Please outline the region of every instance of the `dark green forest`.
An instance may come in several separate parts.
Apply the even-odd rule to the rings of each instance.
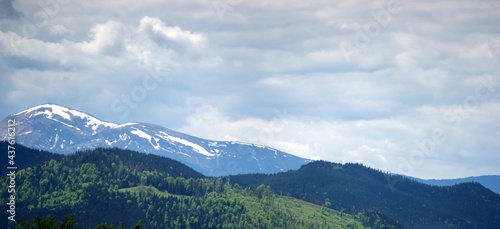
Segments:
[[[49,215],[45,218],[35,215],[32,219],[28,221],[22,217],[20,221],[14,223],[14,227],[17,229],[69,229],[73,228],[77,220],[69,215],[66,215],[60,222],[55,215]],[[106,223],[101,223],[94,228],[99,229],[114,229],[115,225],[113,224],[109,225]],[[132,228],[134,229],[141,229],[143,222],[143,219]],[[121,223],[115,228],[120,229],[125,229]]]
[[[64,222],[64,216],[71,215],[75,220],[71,228],[93,228],[97,225],[121,225],[125,228],[132,228],[143,219],[143,228],[373,228],[404,228],[401,224],[377,211],[363,211],[353,214],[331,209],[328,201],[318,205],[274,192],[270,186],[260,185],[253,187],[244,187],[234,183],[228,178],[209,178],[176,161],[162,157],[118,149],[100,149],[80,152],[63,157],[49,158],[40,164],[31,166],[18,171],[16,177],[16,219],[50,219],[53,223]],[[8,178],[4,178],[0,184],[2,192],[1,205],[5,207],[9,196],[7,192]],[[9,225],[13,229],[13,223],[7,221],[7,213],[3,210],[0,215],[2,225]],[[26,154],[38,154],[37,150],[26,150]],[[337,200],[331,198],[332,204]],[[26,220],[28,228],[30,222]]]
[[[121,149],[98,149],[79,152],[66,156],[57,155],[42,151],[34,150],[17,145],[16,164],[19,169],[16,175],[16,219],[25,218],[25,226],[45,221],[53,223],[64,222],[64,217],[70,215],[75,218],[71,228],[94,228],[98,225],[121,225],[125,228],[133,228],[143,219],[142,228],[372,228],[483,228],[487,229],[500,228],[500,196],[476,183],[467,183],[446,187],[431,186],[369,168],[359,164],[341,164],[319,161],[304,165],[300,169],[276,174],[250,174],[218,178],[206,177],[192,169],[172,159]],[[9,195],[7,186],[9,177],[1,179],[2,196],[0,204],[7,207]],[[0,223],[13,228],[13,224],[7,220],[8,212],[2,211]]]
[[[303,166],[298,170],[269,175],[261,174],[238,175],[229,177],[230,181],[245,187],[256,187],[262,184],[272,187],[273,192],[287,194],[317,204],[323,204],[327,199],[332,209],[355,214],[363,210],[375,210],[400,222],[410,228],[462,228],[466,229],[481,228],[500,228],[500,195],[496,194],[490,190],[485,188],[478,183],[464,183],[453,186],[441,187],[427,185],[369,168],[359,164],[339,164],[321,161],[316,161]]]
[[[65,157],[62,155],[53,153],[41,150],[35,150],[31,149],[17,143],[15,149],[16,154],[15,161],[17,162],[15,166],[20,170],[39,164],[42,162],[50,160]],[[1,170],[3,175],[8,173],[7,167],[8,163],[8,158],[6,153],[5,157],[0,157],[0,163],[2,166]],[[7,149],[9,144],[5,141],[0,141],[0,149]]]

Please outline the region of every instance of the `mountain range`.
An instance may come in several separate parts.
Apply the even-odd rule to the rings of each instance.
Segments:
[[[100,147],[128,149],[175,159],[185,164],[207,176],[220,176],[255,173],[277,173],[299,168],[312,160],[301,158],[266,146],[234,141],[216,141],[199,138],[175,131],[156,125],[144,123],[129,123],[119,124],[103,121],[89,114],[56,104],[43,104],[22,111],[7,117],[0,123],[0,140],[7,140],[7,120],[16,119],[18,124],[16,128],[16,141],[28,147],[53,153],[67,155],[80,150],[94,149]],[[409,178],[425,184],[440,186],[449,186],[466,182],[477,182],[495,192],[500,194],[500,175],[489,175],[485,176],[441,180],[431,179],[427,180],[413,177]]]
[[[133,225],[143,220],[143,228],[175,228],[186,229],[190,228],[211,229],[236,228],[298,228],[339,229],[343,228],[362,229],[406,229],[403,225],[379,212],[367,210],[351,215],[288,196],[276,194],[263,185],[256,188],[245,188],[219,178],[207,177],[177,161],[160,156],[115,148],[103,148],[81,151],[68,155],[59,155],[56,159],[48,152],[25,148],[18,152],[28,157],[36,157],[40,154],[44,155],[38,163],[17,171],[16,175],[15,222],[7,219],[12,216],[9,211],[0,211],[0,224],[4,229],[23,228],[102,228],[115,228],[109,224],[118,225],[118,228],[139,228]],[[6,191],[0,193],[0,205],[7,206],[10,200],[10,194]],[[10,177],[2,177],[0,181],[0,190],[7,190],[11,184]],[[0,157],[0,162],[6,163],[8,158]],[[5,147],[8,143],[0,140],[0,146]],[[57,223],[57,219],[62,220],[62,224]],[[16,149],[22,145],[17,144]]]
[[[90,226],[100,222],[123,223],[130,226],[145,218],[145,228],[370,228],[468,228],[500,229],[500,195],[484,187],[498,188],[498,176],[489,176],[451,180],[427,180],[386,173],[358,164],[340,164],[322,161],[312,161],[291,155],[269,147],[240,142],[206,140],[167,129],[153,124],[139,123],[117,124],[100,120],[88,114],[55,104],[44,104],[20,112],[4,119],[0,125],[1,140],[7,140],[8,120],[16,119],[16,163],[18,170],[16,177],[16,207],[25,217],[74,214],[82,226]],[[0,180],[3,191],[8,185],[8,176]],[[7,192],[3,192],[0,204],[6,205]],[[7,148],[10,142],[0,141],[0,147]],[[0,162],[6,166],[8,158],[3,156]]]
[[[480,184],[498,194],[500,194],[500,175],[486,175],[482,176],[478,176],[462,178],[454,179],[423,179],[411,177],[407,177],[409,178],[419,182],[422,183],[430,185],[439,186],[452,186],[458,184],[472,182],[480,183]]]
[[[77,227],[93,227],[101,222],[117,224],[121,221],[126,228],[130,228],[143,218],[145,228],[321,228],[418,229],[422,228],[431,229],[451,228],[464,229],[500,229],[500,195],[496,194],[477,183],[466,183],[444,187],[427,185],[402,176],[389,174],[358,164],[342,164],[320,161],[316,161],[303,165],[300,169],[274,174],[250,174],[221,177],[207,177],[181,163],[165,157],[114,148],[100,148],[82,151],[64,156],[56,156],[48,152],[24,148],[17,144],[16,149],[27,157],[38,158],[38,164],[27,165],[16,173],[16,218],[55,215],[60,219],[67,214],[71,214],[78,220]],[[10,177],[4,177],[0,182],[0,190],[7,190],[10,183]],[[5,206],[9,199],[9,192],[0,192],[0,204]],[[6,225],[8,212],[0,212],[0,225]],[[2,141],[0,147],[6,147],[9,143]],[[7,158],[1,157],[0,162],[7,163]]]
[[[199,138],[175,131],[156,125],[144,123],[129,123],[119,124],[103,121],[89,114],[56,104],[43,104],[22,111],[7,117],[0,123],[0,140],[7,140],[7,120],[16,119],[18,124],[16,128],[16,141],[28,147],[53,153],[67,155],[80,150],[94,149],[100,147],[128,149],[175,159],[185,164],[207,176],[220,176],[255,173],[274,173],[297,169],[311,161],[268,147],[249,143],[230,141],[216,141]],[[432,179],[426,180],[413,177],[409,178],[425,184],[440,186],[449,186],[466,182],[477,182],[495,192],[500,194],[500,175],[490,175],[485,176],[440,180]]]
[[[252,174],[229,176],[230,181],[246,187],[256,187],[263,184],[269,186],[277,193],[287,193],[294,197],[318,204],[329,202],[332,209],[343,210],[353,214],[361,209],[369,209],[378,211],[397,220],[409,228],[500,228],[500,196],[478,183],[464,183],[451,186],[442,187],[427,185],[402,176],[385,173],[359,164],[340,164],[322,161],[316,161],[305,165],[299,169],[276,174]]]
[[[127,149],[171,158],[179,161],[208,176],[219,176],[252,173],[273,173],[296,169],[311,161],[265,146],[241,142],[229,141],[212,141],[177,132],[161,126],[144,123],[129,123],[119,124],[103,121],[89,114],[62,106],[54,104],[43,104],[9,116],[0,123],[0,140],[7,140],[7,120],[15,119],[17,123],[16,130],[16,141],[28,147],[66,155],[81,150],[94,149],[100,147]]]

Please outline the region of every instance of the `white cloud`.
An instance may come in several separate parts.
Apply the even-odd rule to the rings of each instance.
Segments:
[[[468,133],[443,120],[444,111],[453,107],[421,107],[414,113],[383,119],[346,121],[315,121],[299,120],[284,112],[269,121],[252,118],[233,120],[224,115],[215,107],[208,105],[199,108],[187,118],[187,124],[182,127],[180,131],[217,140],[231,140],[246,141],[271,146],[298,156],[313,159],[320,159],[338,162],[358,162],[387,171],[427,178],[437,178],[469,176],[483,174],[479,171],[489,171],[494,174],[495,168],[494,162],[489,163],[480,170],[475,170],[459,158],[453,159],[453,154],[474,161],[482,161],[495,158],[495,153],[489,154],[482,152],[477,152],[478,145],[469,145],[480,139],[488,139],[490,134],[486,129],[474,128],[485,124],[494,116],[493,112],[499,109],[499,104],[490,104],[471,113],[468,119],[464,120],[463,125],[474,132]],[[424,156],[422,163],[412,163],[412,151],[419,150],[417,143],[431,139],[432,133],[439,128],[447,138],[444,142],[436,143],[435,150]],[[406,163],[411,166],[411,171],[405,167]],[[457,172],[457,166],[463,168]],[[500,146],[495,143],[494,149]]]
[[[206,40],[201,34],[193,33],[189,31],[184,31],[177,26],[172,27],[168,26],[158,18],[144,17],[140,21],[139,31],[151,31],[155,35],[161,38],[166,39],[166,42],[171,42],[180,44],[184,46],[185,48],[197,50],[202,49],[206,44]]]
[[[13,32],[4,32],[0,31],[0,37],[2,44],[2,54],[33,59],[41,61],[57,61],[60,56],[64,56],[65,49],[62,43],[49,43],[36,39],[30,39],[22,37],[17,34]]]
[[[96,55],[116,54],[123,50],[125,45],[126,40],[129,40],[130,32],[126,30],[122,24],[118,22],[113,21],[109,21],[103,24],[98,24],[93,27],[90,31],[89,36],[92,40],[79,43],[75,44],[82,52],[86,52],[91,54]]]
[[[73,31],[69,30],[63,25],[54,25],[50,27],[50,32],[55,35],[59,35],[63,36],[69,34],[69,35],[73,35],[76,33]]]

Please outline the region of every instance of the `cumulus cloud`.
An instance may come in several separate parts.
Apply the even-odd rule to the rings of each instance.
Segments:
[[[63,36],[67,34],[72,35],[74,35],[74,31],[69,30],[63,25],[54,25],[50,27],[50,30],[51,34],[55,35],[59,35]]]
[[[368,120],[334,121],[319,121],[299,119],[290,114],[284,109],[271,111],[275,117],[270,120],[247,118],[233,120],[221,113],[217,107],[207,105],[197,108],[187,119],[187,123],[179,130],[184,132],[206,137],[211,139],[244,141],[270,146],[305,158],[326,160],[344,163],[349,162],[357,162],[390,172],[428,178],[460,177],[488,173],[495,173],[496,167],[494,160],[497,156],[493,149],[498,149],[500,145],[492,139],[499,134],[498,128],[500,126],[497,122],[491,130],[486,125],[491,122],[499,108],[500,103],[487,103],[480,107],[464,111],[460,114],[454,114],[456,118],[461,118],[460,123],[446,119],[445,114],[455,111],[456,107],[452,106],[436,107],[421,107],[412,113],[403,114],[394,117]],[[443,141],[433,142],[433,133],[439,130],[443,136]],[[489,153],[478,151],[482,144],[488,144]],[[422,152],[421,144],[432,142],[432,146],[424,145],[429,152]],[[471,160],[482,165],[479,169],[471,165]],[[435,174],[438,167],[441,175]],[[463,120],[460,115],[466,116]]]
[[[168,47],[173,43],[179,46],[178,49],[184,49],[200,51],[206,46],[206,40],[201,34],[193,33],[189,31],[184,31],[177,26],[172,27],[167,25],[158,18],[143,17],[140,22],[139,31],[143,31],[150,32],[153,39],[157,40],[160,45],[165,45]]]
[[[59,42],[51,42],[36,38],[28,38],[11,31],[6,32],[0,31],[0,38],[2,41],[2,53],[15,56],[39,60],[64,62],[63,59],[81,59],[87,57],[94,59],[97,56],[104,58],[108,58],[105,56],[115,56],[115,59],[120,59],[124,60],[136,58],[143,58],[142,61],[147,61],[146,53],[153,54],[155,58],[160,59],[164,58],[176,61],[172,59],[181,56],[186,57],[180,61],[198,61],[209,55],[205,55],[207,43],[206,38],[201,34],[183,30],[177,26],[171,27],[167,26],[159,18],[144,17],[137,28],[112,20],[96,24],[88,31],[88,38],[78,42],[71,41],[64,39]],[[58,35],[75,34],[63,25],[58,24],[50,27],[51,33]],[[96,65],[103,60],[101,59],[89,64]],[[186,53],[185,50],[190,50],[194,53]]]
[[[52,33],[69,38],[56,41],[46,40],[36,37],[28,38],[11,31],[0,31],[0,50],[3,59],[7,65],[2,77],[5,82],[10,81],[9,90],[4,92],[10,104],[23,104],[23,101],[32,101],[33,104],[46,102],[63,95],[71,101],[79,101],[88,94],[92,97],[101,98],[102,106],[109,108],[114,100],[124,96],[130,96],[131,91],[146,82],[151,85],[151,80],[145,80],[146,76],[152,74],[157,75],[162,73],[165,79],[165,72],[170,69],[174,70],[180,66],[193,65],[210,68],[218,65],[220,61],[218,57],[207,51],[207,39],[201,34],[184,30],[177,26],[169,27],[158,18],[144,17],[135,26],[112,20],[95,24],[88,29],[88,34],[79,41],[68,40],[74,35],[66,26],[57,24],[51,27]],[[165,38],[173,45],[165,45],[167,40],[159,41],[152,35],[156,31],[161,31],[160,35]],[[184,78],[176,78],[172,76],[170,80],[182,82]],[[163,81],[158,78],[154,88]],[[186,52],[182,50],[190,50],[193,52]]]
[[[87,41],[76,44],[78,48],[85,52],[96,55],[97,54],[115,54],[118,52],[123,50],[125,46],[125,41],[130,39],[130,33],[125,29],[123,25],[117,22],[113,21],[109,21],[103,24],[98,24],[91,29],[89,35],[91,39],[90,41]]]

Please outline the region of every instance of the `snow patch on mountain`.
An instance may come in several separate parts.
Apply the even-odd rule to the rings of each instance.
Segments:
[[[139,123],[129,122],[131,123],[126,123],[114,126],[114,127],[111,128],[115,129],[124,127],[138,124]]]
[[[58,120],[51,117],[47,117],[47,118],[60,123],[68,127],[78,129],[76,130],[80,130],[80,129],[72,125],[70,125],[61,121]]]
[[[101,121],[98,119],[82,112],[77,111],[68,109],[68,108],[53,104],[43,104],[20,112],[14,115],[19,115],[33,113],[27,118],[31,118],[40,115],[46,115],[46,117],[52,120],[57,121],[72,128],[72,126],[55,118],[54,116],[57,115],[64,119],[70,121],[74,121],[71,117],[78,117],[83,120],[86,120],[86,127],[91,127],[95,134],[98,127],[101,126],[112,128],[118,124]],[[37,111],[41,109],[43,111]]]
[[[199,145],[196,144],[191,142],[184,139],[179,138],[171,136],[166,133],[162,131],[158,132],[162,135],[158,135],[159,137],[164,139],[165,140],[170,141],[177,142],[190,147],[192,148],[198,153],[208,156],[215,156],[215,154],[210,153],[204,148]]]
[[[119,139],[123,141],[128,140],[126,139],[130,139],[130,138],[126,133],[122,134],[119,134]]]
[[[54,142],[54,145],[49,149],[54,149],[56,146],[59,139],[59,135],[57,134],[56,134]]]
[[[88,116],[87,118],[86,116],[87,122],[86,127],[92,126],[92,128],[95,132],[97,128],[102,125],[102,126],[112,128],[116,126],[117,126],[117,124],[106,122],[101,121],[95,118]]]
[[[209,141],[208,144],[209,147],[227,147],[227,145],[225,144],[220,144],[219,142],[213,141]],[[202,143],[204,143],[203,141]]]
[[[242,142],[218,141],[203,139],[176,132],[163,127],[150,124],[130,122],[122,124],[118,124],[102,121],[86,113],[53,104],[44,104],[20,112],[5,119],[1,122],[7,123],[8,118],[16,118],[22,128],[17,134],[16,142],[35,148],[52,151],[56,153],[68,154],[83,149],[91,149],[99,147],[115,147],[168,157],[182,162],[207,175],[216,176],[244,173],[270,173],[296,169],[310,160],[299,158],[269,147]],[[5,128],[8,124],[0,125],[0,133],[7,132]],[[239,165],[238,169],[231,169],[234,164]],[[0,139],[6,139],[7,135],[2,135]]]
[[[257,147],[265,149],[271,149],[272,151],[272,148],[271,148],[264,146],[256,144],[243,142],[235,141],[233,142],[231,142],[231,144],[235,144],[246,145],[254,147]]]
[[[64,111],[69,111],[69,109],[57,105],[49,104],[45,104],[43,105],[35,106],[35,107],[22,111],[14,115],[16,115],[27,114],[43,108],[50,108],[51,110],[52,111],[46,110],[37,112],[30,115],[29,118],[43,114],[52,119],[54,114],[56,114],[65,119],[70,120],[70,116]]]
[[[151,135],[148,134],[138,129],[134,128],[135,129],[131,131],[131,133],[136,135],[149,141],[151,141]]]
[[[123,140],[121,138],[117,140],[115,140],[111,142],[107,139],[105,139],[106,144],[109,146],[110,146],[118,142],[118,140]]]
[[[151,138],[156,142],[154,144],[151,140],[150,138],[150,141],[151,145],[157,150],[161,149],[160,148],[160,144],[157,142],[161,139],[154,137]]]

